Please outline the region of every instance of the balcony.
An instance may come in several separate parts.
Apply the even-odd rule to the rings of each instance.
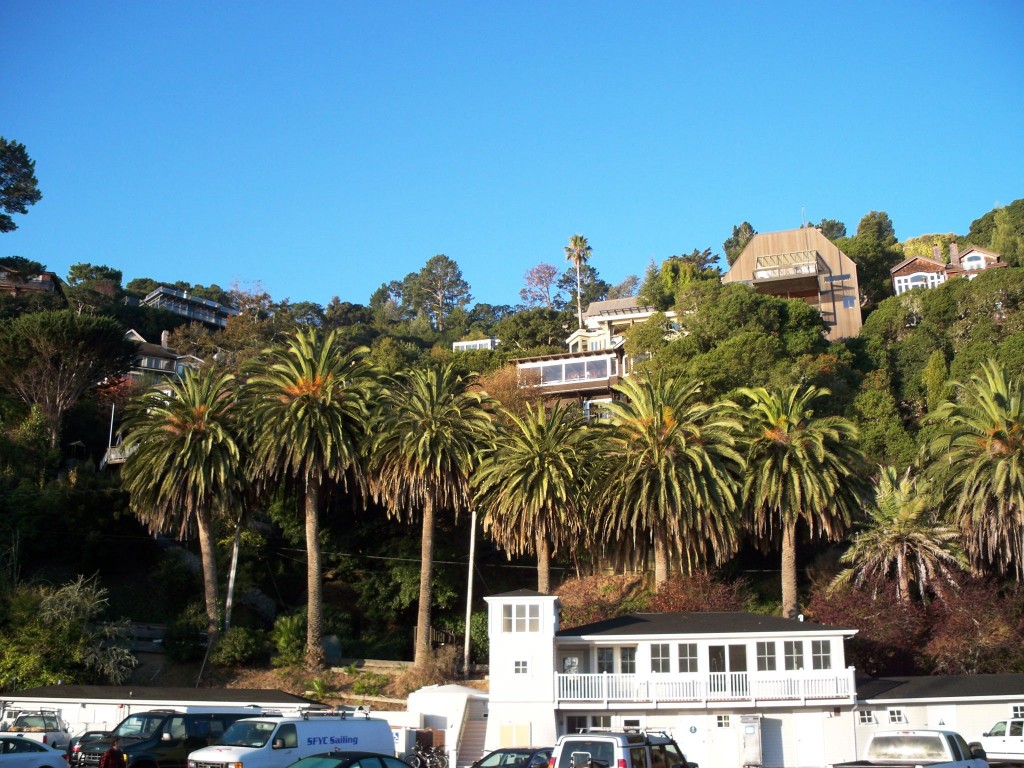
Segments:
[[[826,703],[853,702],[855,697],[854,670],[849,668],[842,670],[809,670],[778,672],[738,672],[699,674],[663,674],[641,675],[599,673],[595,674],[555,674],[555,698],[557,706],[614,705],[673,706],[679,708],[701,708],[717,703],[765,705],[812,701]]]
[[[577,390],[602,389],[609,387],[612,378],[618,375],[618,360],[614,354],[587,356],[560,356],[539,361],[519,362],[520,381],[526,385],[560,390],[579,389]]]
[[[762,285],[774,295],[785,293],[795,296],[802,295],[816,295],[818,291],[818,276],[820,270],[817,251],[812,250],[789,253],[764,255],[756,258],[753,273],[753,283],[755,287]]]

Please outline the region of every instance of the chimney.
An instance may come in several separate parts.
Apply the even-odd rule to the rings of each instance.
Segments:
[[[949,247],[950,253],[950,265],[959,269],[960,265],[959,249],[956,242],[951,242]]]
[[[160,343],[162,348],[169,348],[169,331],[164,329],[161,333],[161,339]]]
[[[940,261],[942,260],[941,251],[941,246],[937,245],[933,245],[933,249],[932,250],[934,259]]]

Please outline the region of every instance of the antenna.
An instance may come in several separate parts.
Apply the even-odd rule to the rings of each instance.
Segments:
[[[801,210],[802,228],[806,228],[807,224],[805,210],[805,206],[801,206]]]

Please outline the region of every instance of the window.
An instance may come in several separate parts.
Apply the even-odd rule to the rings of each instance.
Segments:
[[[597,669],[598,673],[614,673],[614,648],[597,648]]]
[[[648,768],[647,753],[646,749],[643,746],[629,749],[630,762],[633,768]]]
[[[669,644],[652,644],[651,649],[651,671],[655,673],[667,673],[671,671],[670,665]]]
[[[1009,727],[1009,736],[1014,737],[1021,737],[1024,733],[1024,721],[1020,720],[1011,720]]]
[[[860,725],[871,725],[877,723],[874,712],[870,710],[860,710],[858,713],[858,721]]]
[[[831,661],[831,643],[827,640],[814,640],[812,643],[812,668],[816,670],[826,670],[832,668]]]
[[[587,726],[587,716],[571,715],[566,715],[566,733],[576,733],[586,730]]]
[[[624,729],[639,729],[641,725],[641,721],[637,717],[632,719],[623,719],[623,725]]]
[[[905,724],[908,722],[903,709],[901,708],[890,708],[888,711],[888,724]]]
[[[275,736],[275,739],[279,738],[283,740],[285,748],[296,748],[298,744],[296,726],[293,724],[282,724]]]
[[[757,668],[758,671],[775,671],[777,668],[775,642],[756,642]]]
[[[1014,718],[1024,718],[1024,704],[1016,704],[1012,706],[1012,711],[1011,716]]]
[[[716,715],[716,726],[719,728],[726,728],[730,727],[730,715]]]
[[[502,632],[540,632],[540,606],[536,604],[520,604],[503,606],[503,619]]]
[[[784,641],[785,670],[802,670],[804,667],[803,654],[803,641]]]
[[[636,647],[625,647],[620,649],[620,669],[623,674],[636,674]]]
[[[856,297],[848,296],[843,297],[843,309],[852,309],[856,308]]]
[[[695,643],[683,643],[679,645],[678,661],[679,659],[679,672],[684,673],[693,673],[698,671],[697,646]]]
[[[528,674],[528,661],[522,660],[518,660],[514,662],[514,674],[520,675],[523,674]]]

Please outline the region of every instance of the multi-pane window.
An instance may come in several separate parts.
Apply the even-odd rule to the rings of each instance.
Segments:
[[[907,721],[904,710],[901,708],[890,708],[888,711],[888,724],[905,724]]]
[[[536,604],[503,605],[503,617],[502,632],[540,632],[540,606]]]
[[[832,668],[831,659],[831,644],[829,640],[813,640],[811,644],[812,660],[812,668],[816,670],[824,670]]]
[[[598,673],[614,673],[614,648],[597,648],[597,669]]]
[[[693,673],[698,671],[697,645],[694,643],[683,643],[678,645],[678,652],[679,672],[684,673]]]
[[[666,643],[662,644],[652,644],[651,649],[651,671],[655,673],[667,673],[671,671],[670,650],[670,645]]]
[[[874,712],[870,710],[860,710],[858,713],[858,720],[860,725],[872,725],[877,723]]]
[[[624,674],[636,674],[636,647],[624,647],[620,649],[620,671]]]
[[[591,727],[596,728],[600,728],[611,729],[611,715],[593,715],[591,718]]]
[[[722,714],[716,716],[716,724],[718,728],[728,728],[730,725],[730,715],[720,715]]]
[[[587,720],[587,716],[573,715],[566,715],[566,733],[576,733],[586,730],[588,726]]]
[[[514,662],[514,674],[528,674],[528,662],[524,660],[518,660]]]
[[[786,670],[802,670],[804,667],[803,652],[803,641],[784,641],[784,657]]]
[[[775,643],[772,640],[767,642],[756,642],[757,667],[758,671],[775,671],[777,668]]]
[[[1024,704],[1013,704],[1012,707],[1012,712],[1011,717],[1016,718],[1024,718]]]

